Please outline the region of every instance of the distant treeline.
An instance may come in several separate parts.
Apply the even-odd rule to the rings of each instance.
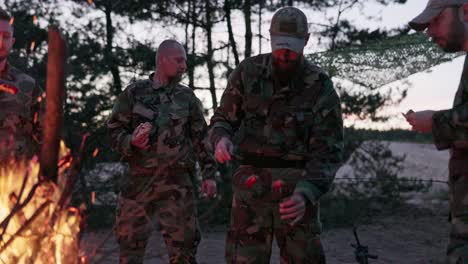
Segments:
[[[400,129],[395,129],[383,131],[378,130],[366,129],[361,129],[347,128],[344,133],[354,134],[359,136],[359,138],[366,140],[376,140],[391,141],[408,142],[421,143],[425,143],[429,144],[433,142],[433,139],[431,133],[424,133],[424,134],[408,130]]]

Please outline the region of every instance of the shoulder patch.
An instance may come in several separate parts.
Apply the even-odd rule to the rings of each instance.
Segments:
[[[139,92],[143,91],[143,89],[147,87],[151,87],[152,85],[151,81],[147,80],[140,80],[136,81],[127,86],[126,90],[130,93],[133,94],[137,93],[135,92]]]

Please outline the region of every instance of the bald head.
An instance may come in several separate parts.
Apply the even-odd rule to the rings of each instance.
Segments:
[[[160,60],[162,57],[166,57],[172,55],[176,53],[180,53],[182,51],[185,55],[185,50],[183,46],[178,42],[176,40],[168,39],[169,40],[164,40],[159,46],[156,55],[155,59],[156,65],[158,65]]]
[[[187,59],[184,47],[178,42],[174,40],[165,40],[159,45],[155,59],[156,63],[156,70],[159,75],[159,78],[165,79],[171,81],[181,81],[182,75],[186,70],[186,61]]]

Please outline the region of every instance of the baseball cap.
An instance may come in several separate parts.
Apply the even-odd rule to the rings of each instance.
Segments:
[[[293,7],[285,7],[278,10],[273,16],[270,27],[271,43],[272,51],[285,48],[301,54],[306,43],[306,38],[308,35],[308,23],[305,14],[297,8]]]
[[[468,0],[429,0],[427,5],[423,12],[419,15],[409,22],[410,27],[418,31],[421,31],[427,28],[430,22],[435,18],[446,8],[454,6],[460,6],[464,4],[468,4]]]

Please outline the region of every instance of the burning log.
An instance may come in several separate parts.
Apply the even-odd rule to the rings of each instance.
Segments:
[[[48,32],[49,36],[48,47],[47,79],[46,90],[47,97],[46,104],[46,112],[44,121],[43,142],[40,157],[41,170],[40,175],[41,179],[46,180],[50,180],[57,183],[58,157],[60,142],[60,137],[63,118],[63,111],[65,76],[66,44],[57,27],[51,26]]]
[[[65,207],[69,200],[73,190],[73,188],[77,180],[77,176],[81,168],[81,163],[84,152],[84,150],[87,140],[89,136],[89,132],[82,137],[82,142],[81,142],[79,151],[76,158],[72,159],[72,163],[65,182],[64,189],[58,203],[58,209]]]
[[[45,209],[49,206],[50,202],[51,201],[46,201],[48,202],[44,202],[34,213],[14,235],[12,235],[10,239],[6,242],[4,243],[0,249],[0,255],[20,234],[25,230],[30,227],[36,218],[39,217],[44,210]]]

